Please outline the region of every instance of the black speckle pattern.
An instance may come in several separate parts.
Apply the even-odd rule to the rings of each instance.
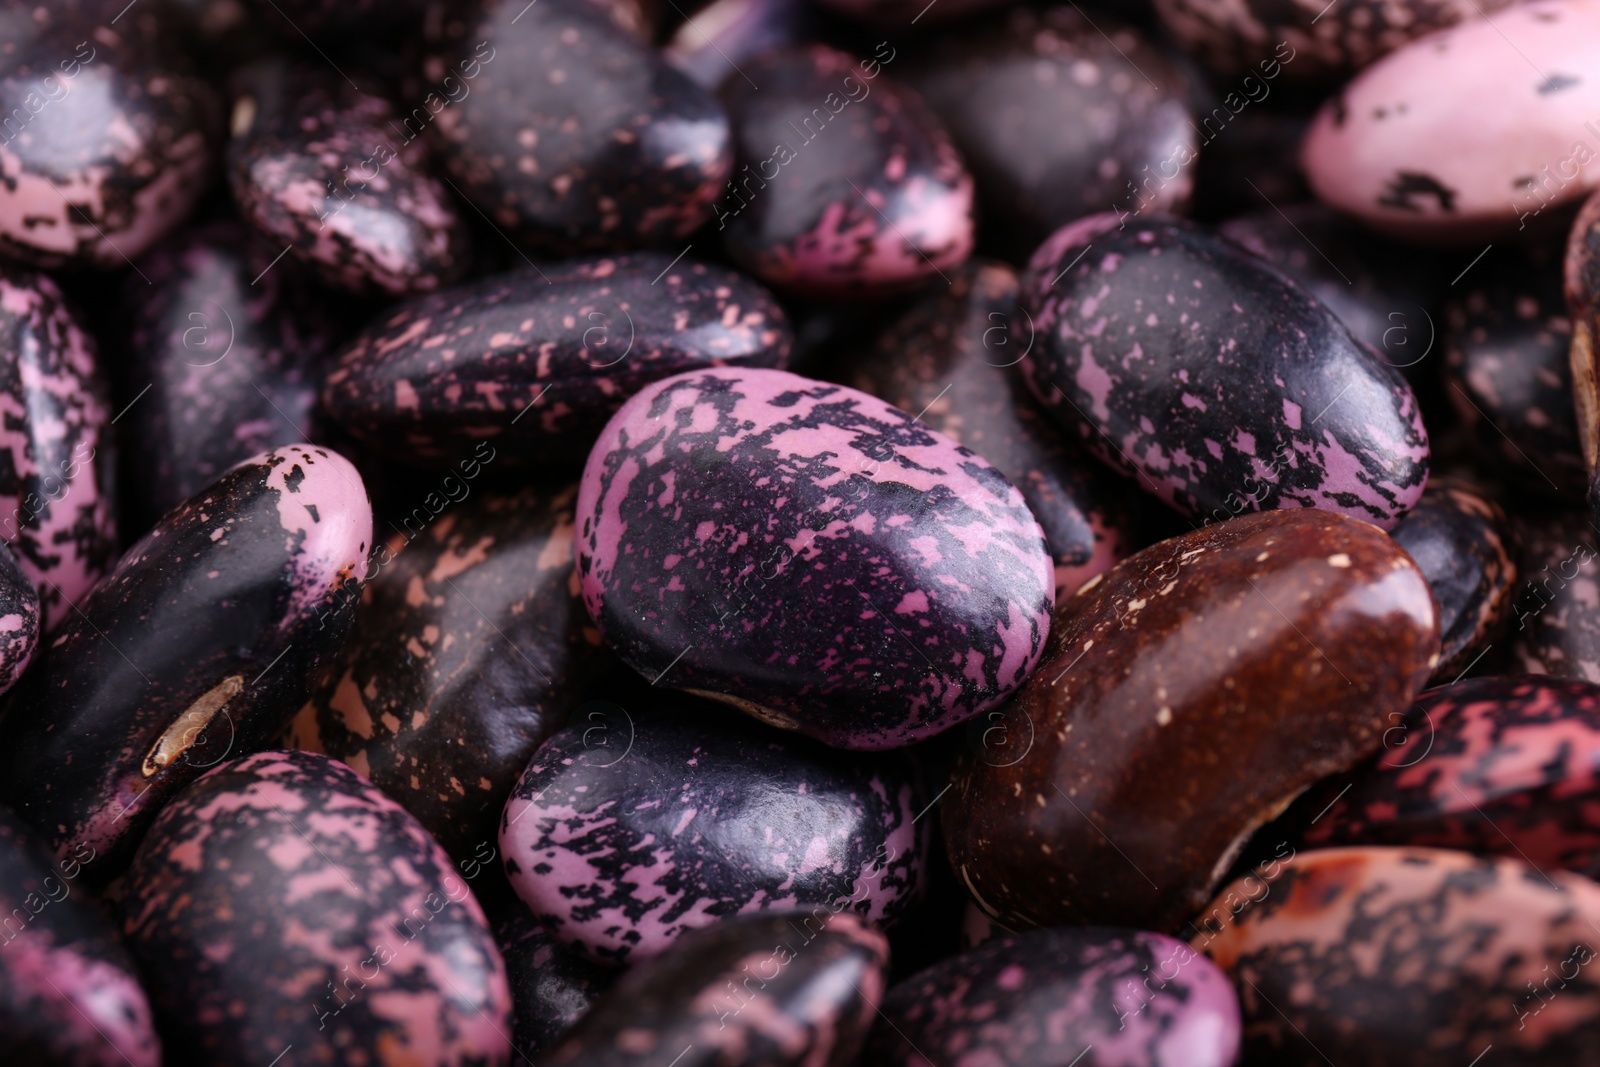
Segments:
[[[112,502],[112,447],[106,385],[97,364],[95,342],[66,303],[59,288],[45,275],[9,269],[0,274],[0,540],[6,541],[40,596],[46,630],[58,626],[106,574],[116,560],[118,537]]]
[[[1476,857],[1449,850],[1371,847],[1306,852],[1232,883],[1203,914],[1191,940],[1236,980],[1244,1020],[1244,1063],[1290,1067],[1335,1064],[1381,1064],[1403,1067],[1467,1064],[1493,1046],[1484,1062],[1592,1067],[1600,1062],[1600,1047],[1592,1039],[1600,1018],[1600,885],[1574,874],[1533,868],[1520,860]]]
[[[1424,693],[1385,738],[1385,752],[1348,779],[1317,790],[1302,806],[1321,813],[1304,833],[1305,845],[1415,845],[1511,856],[1545,869],[1561,868],[1593,876],[1600,872],[1600,815],[1592,801],[1600,770],[1600,687],[1576,680],[1524,676],[1474,678]]]

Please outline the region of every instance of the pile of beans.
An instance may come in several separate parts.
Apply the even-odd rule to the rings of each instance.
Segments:
[[[1600,1065],[1600,666],[1600,0],[692,0],[0,0],[0,1062],[10,1067],[510,1067],[1179,1067]]]

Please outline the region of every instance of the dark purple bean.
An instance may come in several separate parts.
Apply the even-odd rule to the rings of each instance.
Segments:
[[[982,947],[942,961],[888,990],[864,1062],[891,1067],[924,1067],[929,1064],[993,1064],[999,1067],[1054,1067],[1074,1061],[1135,1067],[1232,1067],[1240,1044],[1239,1004],[1229,979],[1192,947],[1165,935],[1124,929],[1091,927],[1043,930],[989,940]]]
[[[977,28],[964,24],[943,34],[925,51],[909,59],[904,77],[944,122],[976,179],[986,244],[1020,263],[1056,229],[1086,214],[1107,210],[1181,212],[1189,202],[1198,138],[1190,116],[1188,80],[1177,66],[1135,29],[1096,15],[1092,21],[1073,5],[1043,9],[1017,8]],[[948,0],[942,0],[929,14],[943,10]]]
[[[522,0],[485,0],[463,17],[445,18],[428,70],[438,74],[444,95],[419,116],[464,194],[512,239],[529,248],[558,255],[680,243],[710,218],[710,202],[730,172],[732,145],[727,117],[711,93],[666,63],[654,49],[622,32],[604,12],[581,0],[550,0],[533,6]]]
[[[575,470],[610,416],[643,385],[688,369],[736,364],[783,366],[793,343],[783,310],[767,291],[731,269],[654,253],[566,261],[493,277],[402,304],[352,340],[324,378],[323,402],[332,419],[372,448],[412,465],[449,466],[465,455],[504,455],[508,461]]]
[[[238,74],[227,158],[231,187],[241,218],[276,249],[285,249],[329,286],[351,293],[399,296],[433,291],[458,279],[469,266],[467,229],[447,188],[426,173],[427,152],[423,141],[412,141],[396,149],[397,111],[387,99],[357,89],[338,73],[320,65],[267,62]]]
[[[930,824],[913,824],[928,801],[907,758],[841,753],[715,709],[686,706],[631,712],[613,705],[597,720],[587,714],[556,733],[536,752],[506,805],[499,840],[507,875],[518,894],[553,936],[596,960],[631,963],[659,954],[685,933],[750,911],[792,908],[846,912],[879,927],[900,918],[921,892],[927,863]]]
[[[770,52],[742,66],[745,74],[724,81],[722,94],[732,120],[738,152],[735,172],[711,206],[729,254],[763,281],[779,289],[808,296],[846,299],[879,297],[918,288],[963,263],[973,247],[973,183],[942,124],[914,93],[883,73],[897,52],[886,40],[862,61],[827,46],[813,45]]]
[[[1576,499],[1588,485],[1574,408],[1575,390],[1569,363],[1572,327],[1563,296],[1559,262],[1555,256],[1509,248],[1493,261],[1480,264],[1443,311],[1446,391],[1459,416],[1469,426],[1479,456],[1515,473],[1518,488]]]
[[[172,1063],[233,1067],[290,1053],[297,1063],[509,1064],[511,1008],[503,962],[480,906],[438,845],[404,810],[338,761],[307,752],[265,751],[221,766],[190,786],[159,817],[136,855],[123,908],[125,935],[147,981]]]
[[[1440,613],[1441,654],[1432,679],[1451,682],[1475,663],[1500,636],[1510,616],[1518,575],[1508,521],[1502,509],[1466,483],[1450,479],[1436,479],[1430,483],[1418,505],[1391,532],[1392,537],[1411,556],[1426,577]]]
[[[1309,203],[1276,210],[1269,207],[1229,220],[1218,228],[1219,234],[1251,250],[1306,289],[1338,317],[1356,338],[1374,350],[1387,363],[1402,371],[1417,387],[1436,374],[1443,347],[1438,334],[1443,330],[1432,311],[1440,286],[1440,263],[1412,247],[1387,241],[1351,226],[1347,219],[1321,204]]]
[[[0,725],[0,791],[19,814],[41,828],[59,855],[81,841],[106,857],[96,874],[114,875],[167,799],[230,754],[249,752],[281,728],[304,701],[311,678],[342,641],[348,618],[329,611],[347,585],[358,580],[372,542],[371,513],[359,475],[343,457],[313,445],[290,445],[248,460],[169,514],[127,552],[105,583],[86,599],[18,690]]]
[[[1337,511],[1389,528],[1421,497],[1428,471],[1428,438],[1415,397],[1401,375],[1355,339],[1329,310],[1264,261],[1179,219],[1126,224],[1104,213],[1064,227],[1036,252],[1021,285],[1038,343],[1022,365],[1044,407],[1110,466],[1138,476],[1140,485],[1184,514],[1224,520],[1243,512],[1288,507],[1317,507]]]
[[[623,972],[618,968],[595,963],[555,941],[519,902],[497,926],[496,933],[507,971],[516,1020],[515,1049],[527,1058],[550,1051],[614,984]]]
[[[598,640],[576,594],[572,563],[574,487],[553,494],[526,489],[514,495],[467,496],[475,487],[463,472],[445,477],[443,491],[459,501],[435,522],[424,504],[400,520],[404,529],[379,547],[356,609],[352,631],[326,680],[296,720],[295,746],[326,752],[350,765],[407,808],[460,863],[471,863],[492,852],[504,803],[537,746],[568,717]]]
[[[884,987],[888,948],[881,935],[861,925],[852,915],[816,911],[739,916],[687,936],[671,951],[628,972],[552,1054],[548,1063],[601,1067],[847,1067],[852,1064],[871,1025]]]
[[[124,304],[132,319],[129,363],[124,373],[130,395],[150,386],[125,409],[118,422],[126,428],[122,493],[140,531],[213,481],[231,466],[265,450],[307,439],[310,432],[318,361],[333,342],[333,326],[276,272],[248,256],[245,229],[231,222],[187,230],[140,261],[149,283],[132,276],[124,288]]]

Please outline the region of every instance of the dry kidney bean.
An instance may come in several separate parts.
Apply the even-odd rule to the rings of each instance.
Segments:
[[[0,0],[0,1042],[9,1063],[504,1067],[521,1061],[663,1067],[1036,1067],[1595,1062],[1600,644],[1600,420],[1594,348],[1600,118],[1593,81],[1600,0],[1346,0],[1328,7],[1123,0],[1021,7],[1010,0],[349,0]]]

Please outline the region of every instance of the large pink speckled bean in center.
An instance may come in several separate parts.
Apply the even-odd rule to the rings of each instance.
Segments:
[[[773,370],[725,368],[670,377],[641,391],[611,419],[590,457],[579,494],[577,551],[583,594],[596,623],[626,661],[659,684],[721,698],[772,724],[801,731],[841,748],[878,749],[908,745],[993,707],[1021,684],[1043,650],[1055,582],[1042,532],[1018,491],[988,462],[883,401],[848,388]]]

